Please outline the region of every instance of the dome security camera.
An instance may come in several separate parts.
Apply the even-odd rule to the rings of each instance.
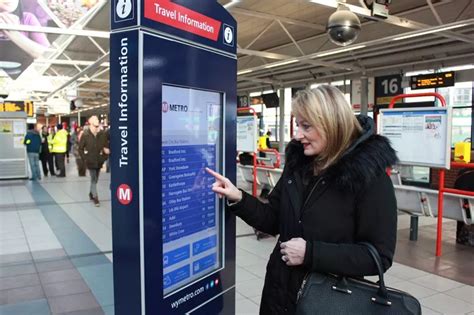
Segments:
[[[337,45],[342,46],[346,46],[354,42],[357,38],[360,32],[361,28],[361,24],[356,14],[352,12],[346,7],[344,5],[340,5],[337,10],[329,17],[328,22],[326,27],[326,31],[331,41]]]

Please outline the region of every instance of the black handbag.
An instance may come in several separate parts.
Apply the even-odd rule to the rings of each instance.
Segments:
[[[337,276],[336,275],[313,272],[304,280],[298,293],[296,312],[297,315],[338,314],[401,314],[421,314],[421,306],[419,302],[416,298],[405,292],[391,288],[386,287],[384,283],[381,259],[378,252],[374,246],[368,243],[359,243],[366,246],[375,262],[379,273],[379,282],[375,283],[369,280]]]

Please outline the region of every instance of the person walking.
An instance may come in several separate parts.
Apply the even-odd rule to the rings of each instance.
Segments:
[[[41,149],[41,138],[39,134],[35,129],[35,124],[28,124],[28,130],[24,138],[23,144],[26,146],[27,154],[31,171],[31,176],[30,180],[37,180],[41,179],[41,175],[39,161],[39,156]]]
[[[65,164],[65,157],[67,149],[68,134],[66,130],[64,130],[62,124],[57,124],[57,131],[54,137],[52,142],[53,146],[52,152],[54,152],[56,165],[59,173],[55,176],[60,177],[66,177]]]
[[[54,162],[53,160],[52,153],[50,152],[52,148],[52,143],[49,142],[52,140],[48,132],[48,126],[44,125],[41,130],[41,152],[39,157],[41,161],[44,176],[47,177],[50,172],[51,176],[55,176]]]
[[[387,138],[374,134],[374,122],[367,116],[355,116],[343,95],[336,87],[324,85],[311,90],[298,91],[292,102],[292,113],[295,117],[298,127],[295,137],[286,147],[286,162],[282,176],[269,196],[269,202],[265,203],[237,188],[225,177],[209,169],[208,173],[216,178],[212,188],[217,195],[226,197],[229,210],[260,231],[273,235],[279,235],[279,239],[270,257],[267,267],[260,307],[260,314],[295,314],[298,292],[306,275],[311,272],[329,273],[337,275],[360,277],[379,274],[368,248],[360,242],[367,242],[373,245],[380,254],[384,272],[392,265],[396,242],[397,228],[397,209],[394,188],[385,169],[397,163],[397,157]]]
[[[81,137],[79,145],[79,152],[89,171],[91,180],[90,183],[89,199],[93,201],[95,206],[101,206],[98,198],[97,187],[100,171],[110,152],[108,146],[107,135],[102,131],[100,129],[99,119],[95,116],[91,116],[88,121],[89,123],[89,131],[84,131]]]
[[[80,140],[84,131],[83,130],[79,125],[71,137],[73,141],[73,153],[75,157],[77,169],[78,171],[78,176],[81,177],[86,176],[86,168],[85,163],[82,158],[79,152],[79,146]]]

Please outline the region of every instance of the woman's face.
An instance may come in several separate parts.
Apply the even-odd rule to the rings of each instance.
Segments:
[[[16,10],[19,4],[19,0],[0,0],[0,12],[4,12],[11,13]]]
[[[304,150],[304,154],[307,156],[314,156],[319,154],[325,149],[327,144],[327,140],[323,137],[317,129],[302,118],[296,117],[296,122],[298,126],[295,137],[296,140],[303,144]]]

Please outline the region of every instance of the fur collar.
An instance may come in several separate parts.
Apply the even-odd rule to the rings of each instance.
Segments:
[[[385,172],[386,168],[396,164],[398,160],[395,151],[391,146],[389,140],[384,136],[373,134],[373,121],[367,117],[357,117],[364,130],[361,136],[353,143],[339,160],[325,171],[322,175],[335,183],[337,188],[343,190],[348,190],[355,193],[367,188],[371,181]],[[303,152],[303,147],[299,142],[292,140],[288,145],[286,151],[286,162],[288,170],[292,173],[301,173],[312,162],[312,158],[305,156]]]

